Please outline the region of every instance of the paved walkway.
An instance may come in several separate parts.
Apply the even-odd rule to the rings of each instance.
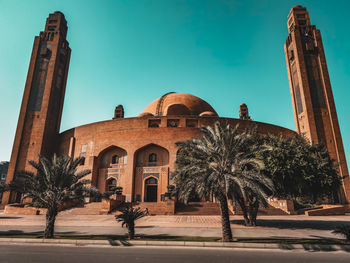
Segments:
[[[231,226],[235,237],[286,238],[323,238],[336,237],[331,232],[335,226],[343,224],[350,224],[350,215],[340,216],[324,216],[310,217],[298,215],[299,216],[258,216],[258,227],[246,227],[242,225],[243,221],[241,216],[231,216]],[[148,216],[141,219],[136,222],[136,233],[146,235],[183,236],[196,236],[217,237],[221,237],[221,222],[219,216],[178,216]],[[56,222],[56,232],[74,234],[113,234],[118,235],[126,233],[126,229],[121,228],[121,223],[116,222],[113,215],[59,215]],[[9,215],[0,214],[0,233],[34,233],[41,232],[45,225],[45,215]]]

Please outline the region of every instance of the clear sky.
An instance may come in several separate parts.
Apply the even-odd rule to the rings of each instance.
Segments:
[[[283,47],[287,34],[286,20],[290,8],[297,4],[307,7],[311,20],[321,31],[341,129],[348,161],[350,157],[350,105],[349,100],[350,66],[349,1],[334,0],[330,1],[244,0],[177,0],[130,0],[96,1],[62,0],[58,1],[42,0],[0,0],[0,161],[9,160],[19,113],[34,37],[43,29],[48,14],[58,10],[64,13],[68,22],[68,37],[72,51],[62,122],[61,131],[80,125],[102,120],[112,119],[115,105],[123,103],[127,117],[137,116],[151,101],[170,91],[190,93],[202,98],[212,105],[220,116],[238,118],[238,106],[244,101],[248,106],[251,116],[254,120],[283,126],[294,130],[294,122]]]

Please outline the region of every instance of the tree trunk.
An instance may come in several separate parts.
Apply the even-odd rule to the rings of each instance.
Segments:
[[[134,239],[135,231],[135,227],[134,223],[130,224],[128,226],[128,234],[129,240],[130,240]]]
[[[249,202],[249,225],[252,226],[256,226],[256,220],[259,206],[259,202],[256,200],[253,202]]]
[[[225,242],[231,242],[232,240],[232,233],[230,224],[228,206],[227,202],[227,198],[224,194],[220,194],[217,196],[220,204],[221,213],[222,229],[222,236],[223,234],[222,241]]]
[[[244,220],[245,227],[246,225],[247,227],[250,223],[250,220],[249,219],[247,210],[244,199],[242,198],[237,198],[238,202],[243,214]]]
[[[44,233],[44,238],[53,238],[54,236],[54,226],[56,218],[58,212],[57,211],[57,206],[50,208],[47,209],[46,218],[46,227]]]
[[[259,207],[259,203],[260,202],[256,201],[254,206],[252,218],[252,222],[254,226],[256,226],[257,216]]]

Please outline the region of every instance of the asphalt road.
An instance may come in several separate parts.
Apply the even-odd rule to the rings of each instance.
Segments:
[[[281,250],[225,249],[199,248],[174,248],[154,247],[150,248],[134,247],[115,247],[109,248],[87,247],[37,246],[30,246],[9,245],[0,247],[0,262],[18,262],[22,263],[33,262],[41,262],[48,263],[63,262],[106,263],[110,262],[137,263],[147,262],[156,263],[168,263],[179,262],[184,263],[191,262],[191,263],[198,262],[203,263],[212,262],[219,263],[223,262],[246,263],[251,262],[268,263],[281,262],[285,263],[294,262],[301,263],[305,262],[310,263],[315,262],[320,263],[325,262],[329,263],[338,262],[350,262],[350,253],[341,251],[333,252],[310,252],[298,250],[289,251]]]

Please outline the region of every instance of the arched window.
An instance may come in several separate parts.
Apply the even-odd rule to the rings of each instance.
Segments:
[[[145,184],[148,185],[153,185],[158,183],[158,180],[156,178],[152,177],[151,177],[145,181]]]
[[[115,155],[112,157],[112,164],[118,164],[119,162],[119,156]]]
[[[154,162],[152,163],[157,162],[157,154],[153,153],[152,152],[149,156],[149,162]]]

